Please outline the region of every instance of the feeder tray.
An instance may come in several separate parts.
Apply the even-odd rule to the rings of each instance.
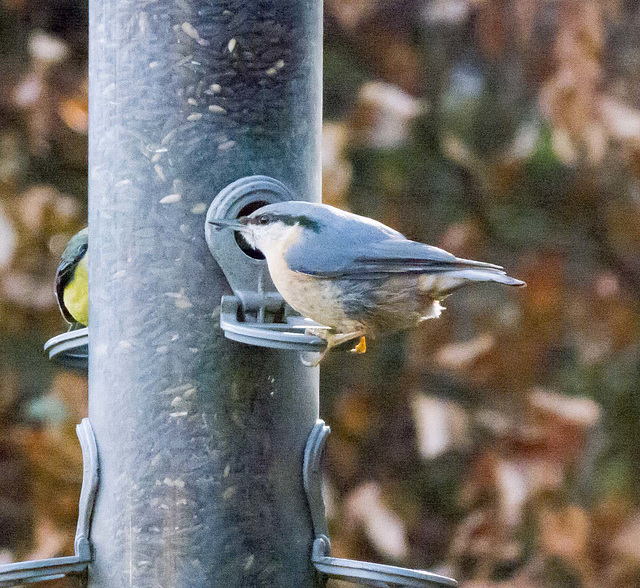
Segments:
[[[88,367],[88,345],[89,339],[87,327],[70,331],[56,336],[48,340],[44,347],[44,351],[48,353],[50,360],[67,368],[86,371]]]
[[[85,573],[92,558],[92,549],[90,541],[90,529],[92,513],[99,480],[98,461],[98,453],[94,434],[89,420],[86,418],[75,428],[82,448],[83,464],[83,476],[81,492],[79,502],[79,513],[74,544],[74,555],[40,560],[36,560],[0,565],[0,588],[47,581],[61,578],[71,575],[81,575]]]
[[[236,296],[223,296],[221,305],[220,325],[228,339],[251,345],[273,348],[299,351],[322,352],[326,349],[327,344],[324,339],[311,335],[305,334],[305,329],[326,329],[326,328],[297,314],[285,314],[283,322],[264,322],[266,313],[262,313],[262,320],[247,320],[247,313],[243,310],[240,299]],[[279,304],[284,305],[284,301],[280,299]],[[288,307],[283,310],[288,313]],[[261,314],[258,310],[258,318]]]
[[[459,585],[456,580],[426,571],[340,558],[330,557],[331,548],[322,490],[322,478],[321,463],[324,447],[331,429],[319,418],[311,432],[305,449],[303,471],[303,482],[311,514],[315,538],[312,551],[312,562],[317,570],[328,577],[359,584],[380,587],[405,587],[420,588],[455,587]]]

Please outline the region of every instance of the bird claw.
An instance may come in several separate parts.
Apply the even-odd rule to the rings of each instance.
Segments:
[[[361,336],[358,343],[351,351],[353,353],[362,354],[366,353],[366,340],[365,336]]]

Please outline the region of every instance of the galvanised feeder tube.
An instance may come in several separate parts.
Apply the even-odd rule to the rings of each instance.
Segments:
[[[319,585],[310,558],[313,533],[302,482],[302,461],[305,442],[318,416],[318,372],[302,365],[295,353],[248,346],[225,340],[218,326],[220,298],[229,291],[224,276],[208,251],[203,232],[204,215],[216,192],[240,177],[263,173],[283,182],[301,199],[320,201],[321,55],[321,4],[319,0],[90,0],[90,277],[89,416],[96,435],[100,465],[100,481],[91,534],[95,557],[88,574],[90,588],[254,587],[303,587]]]

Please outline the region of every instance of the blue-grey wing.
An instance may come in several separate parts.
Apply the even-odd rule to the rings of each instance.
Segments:
[[[315,210],[320,220],[320,231],[305,231],[300,240],[289,247],[285,255],[285,259],[290,269],[309,275],[328,276],[351,268],[355,259],[369,251],[374,244],[392,240],[407,241],[402,234],[374,220],[326,207]]]
[[[352,279],[368,279],[387,276],[391,274],[408,274],[449,271],[469,268],[502,270],[501,266],[457,258],[444,250],[406,239],[401,236],[381,239],[372,239],[360,242],[348,235],[343,234],[340,239],[332,239],[330,247],[325,239],[311,239],[292,247],[287,254],[287,261],[291,270],[318,277],[333,278],[348,277]]]

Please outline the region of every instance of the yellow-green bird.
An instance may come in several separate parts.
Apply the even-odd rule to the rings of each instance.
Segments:
[[[65,320],[74,328],[80,325],[88,326],[88,228],[85,228],[72,237],[62,255],[60,264],[56,272],[55,287],[56,296],[60,310]]]

